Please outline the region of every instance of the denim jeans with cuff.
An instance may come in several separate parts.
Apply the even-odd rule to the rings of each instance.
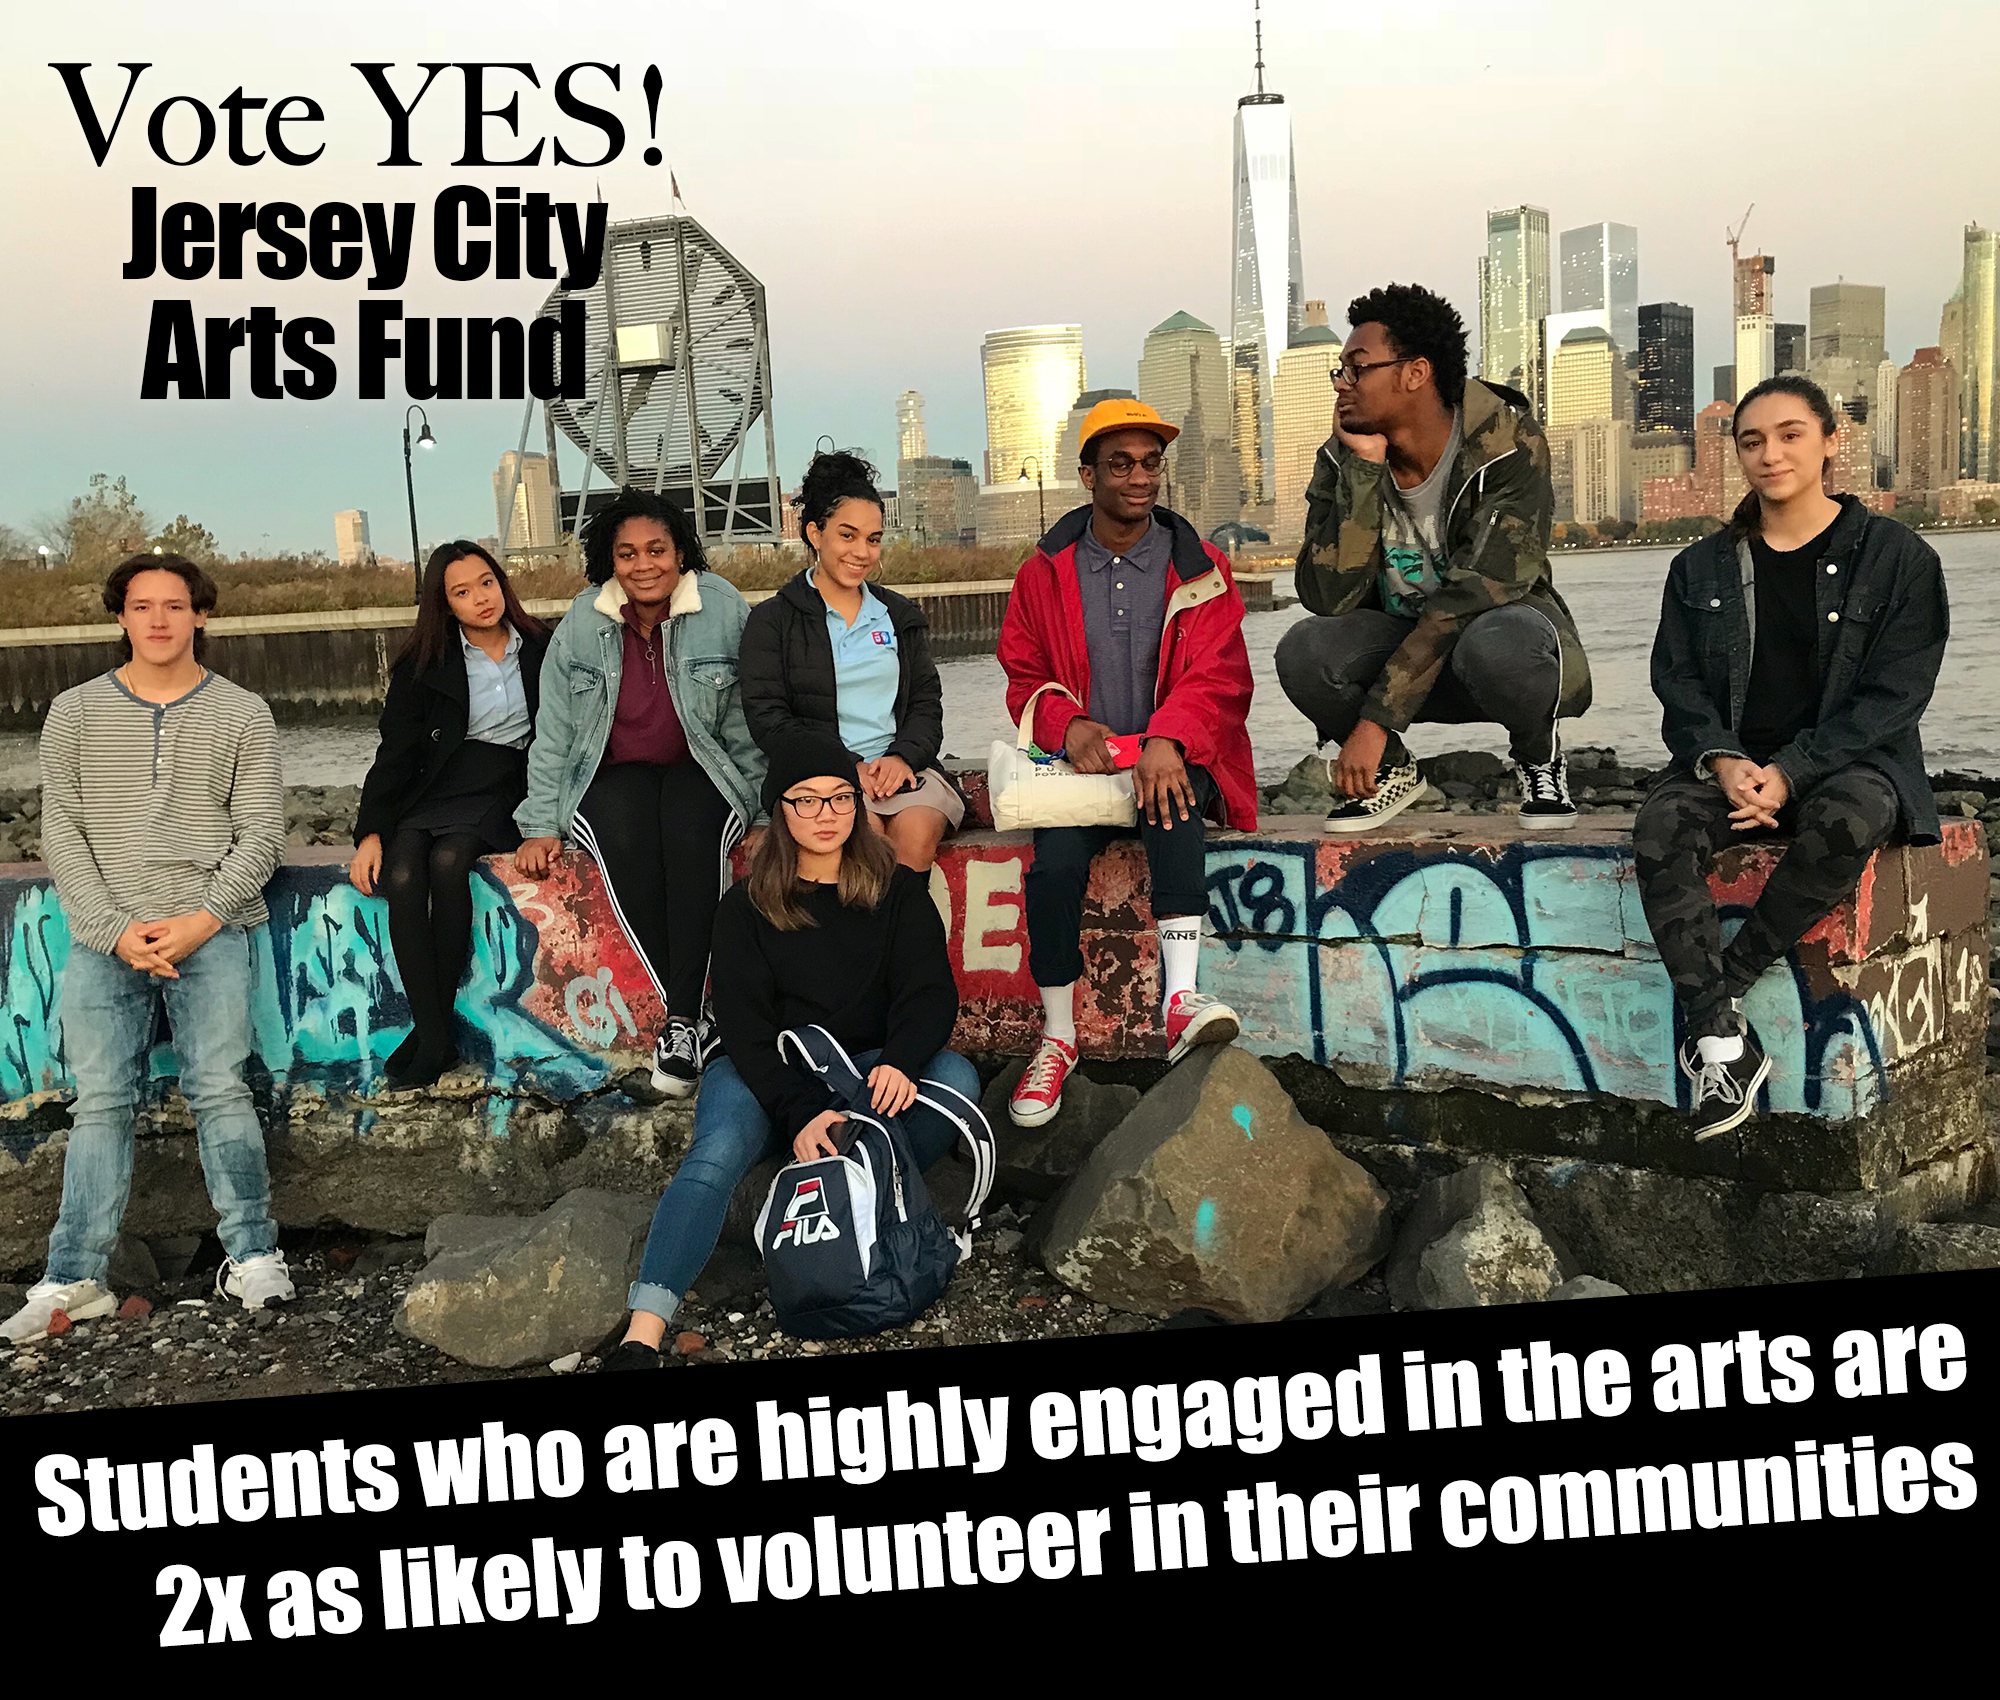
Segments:
[[[264,1138],[244,1072],[252,1043],[253,957],[249,932],[229,925],[177,965],[178,978],[156,978],[114,956],[81,947],[71,949],[61,988],[61,1039],[76,1085],[59,1216],[51,1238],[46,1280],[63,1285],[87,1279],[103,1282],[131,1190],[136,1112],[143,1098],[157,1014],[164,1001],[179,1069],[179,1085],[195,1119],[200,1158],[224,1249],[237,1262],[276,1250]]]

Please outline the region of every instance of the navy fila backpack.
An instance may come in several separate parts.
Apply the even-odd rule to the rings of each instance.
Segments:
[[[873,1112],[868,1084],[837,1039],[815,1025],[779,1035],[780,1055],[823,1079],[846,1122],[839,1130],[841,1154],[790,1163],[775,1176],[756,1222],[756,1232],[777,1324],[790,1334],[815,1340],[873,1334],[915,1320],[942,1295],[959,1260],[970,1254],[971,1236],[995,1172],[994,1134],[978,1104],[942,1082],[922,1078],[910,1112],[940,1115],[955,1127],[971,1154],[973,1177],[962,1232],[946,1226],[923,1182],[901,1119]]]

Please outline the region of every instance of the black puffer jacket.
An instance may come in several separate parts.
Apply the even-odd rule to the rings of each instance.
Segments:
[[[826,605],[803,570],[751,613],[742,636],[739,658],[739,688],[751,735],[764,750],[800,724],[838,730],[838,700]],[[937,763],[942,741],[942,684],[929,648],[926,616],[916,604],[888,587],[872,584],[867,588],[886,605],[896,637],[900,674],[894,710],[898,734],[886,754],[902,758],[915,774]]]
[[[1860,761],[1878,769],[1895,784],[1909,841],[1936,843],[1940,830],[1918,728],[1935,686],[1949,631],[1949,611],[1941,563],[1928,543],[1895,520],[1872,513],[1848,494],[1813,572],[1821,691],[1817,723],[1772,756],[1794,793],[1804,793],[1836,770]],[[1680,552],[1669,569],[1652,657],[1652,684],[1664,708],[1663,737],[1677,770],[1692,771],[1706,756],[1745,754],[1734,727],[1740,723],[1755,647],[1755,560],[1744,532],[1732,524]]]

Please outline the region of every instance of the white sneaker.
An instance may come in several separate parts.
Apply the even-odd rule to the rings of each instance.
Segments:
[[[117,1298],[95,1281],[87,1279],[67,1284],[39,1283],[29,1289],[22,1308],[0,1325],[0,1337],[18,1346],[45,1338],[54,1311],[61,1309],[73,1323],[109,1315],[117,1307]]]
[[[247,1310],[259,1310],[270,1304],[290,1302],[296,1295],[282,1251],[274,1251],[238,1262],[227,1258],[218,1272],[216,1290],[218,1294],[239,1300]]]

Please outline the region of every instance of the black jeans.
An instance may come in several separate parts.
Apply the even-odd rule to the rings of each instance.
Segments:
[[[1656,786],[1640,809],[1633,832],[1637,877],[1648,923],[1672,982],[1687,1038],[1722,1035],[1737,1031],[1729,1000],[1739,998],[1811,928],[1855,889],[1871,854],[1897,829],[1900,804],[1889,778],[1872,767],[1851,764],[1785,805],[1778,818],[1792,839],[1739,932],[1723,948],[1719,917],[1707,883],[1709,863],[1728,844],[1769,838],[1768,833],[1734,831],[1730,821],[1731,806],[1718,783],[1684,774]]]
[[[725,855],[738,836],[733,812],[696,760],[671,764],[625,763],[600,766],[574,816],[570,831],[596,862],[622,929],[649,972],[668,1014],[692,1020],[699,1016],[708,974],[714,913],[723,884]]]
[[[420,1056],[435,1061],[453,1050],[455,996],[468,959],[473,917],[470,874],[488,845],[480,834],[404,827],[394,833],[383,855],[382,890],[388,908],[390,943],[404,984]]]
[[[1186,821],[1175,818],[1171,828],[1149,824],[1142,814],[1135,828],[1102,827],[1038,829],[1034,835],[1034,857],[1023,883],[1031,978],[1040,986],[1065,986],[1081,978],[1085,967],[1080,945],[1082,907],[1094,858],[1111,843],[1136,833],[1144,844],[1154,917],[1201,916],[1207,913],[1204,815],[1214,804],[1219,790],[1206,768],[1190,764],[1187,771],[1199,806]]]
[[[1466,626],[1415,719],[1429,723],[1497,723],[1507,728],[1515,760],[1540,764],[1553,759],[1561,670],[1559,639],[1552,622],[1537,609],[1516,604],[1481,613]],[[1373,609],[1358,609],[1342,615],[1312,617],[1295,622],[1281,637],[1274,656],[1279,681],[1288,698],[1314,724],[1319,740],[1344,742],[1353,731],[1369,692],[1417,621]],[[1385,754],[1393,761],[1406,754],[1400,738],[1391,732]]]

